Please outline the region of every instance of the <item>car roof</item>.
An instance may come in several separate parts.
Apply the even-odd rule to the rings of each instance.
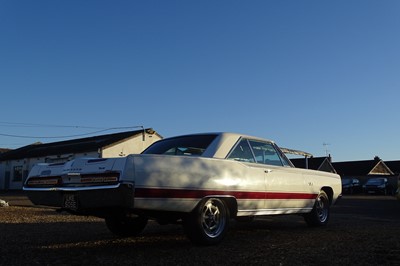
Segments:
[[[253,136],[249,135],[230,132],[203,132],[205,133],[200,133],[186,134],[169,137],[167,137],[160,141],[171,139],[187,137],[193,136],[216,135],[215,139],[214,139],[203,153],[201,157],[217,158],[221,158],[221,159],[225,158],[231,150],[241,138],[244,138],[259,141],[267,142],[275,144],[274,142],[268,139]]]
[[[266,141],[274,143],[275,142],[269,139],[258,137],[250,135],[243,134],[232,132],[205,132],[203,133],[196,133],[180,135],[169,137],[167,138],[183,137],[187,136],[204,135],[216,135],[226,137],[232,137],[241,138],[239,137],[246,138],[256,140]]]

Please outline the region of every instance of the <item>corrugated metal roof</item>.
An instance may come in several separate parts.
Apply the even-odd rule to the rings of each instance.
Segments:
[[[3,153],[7,152],[12,150],[13,149],[4,148],[0,148],[0,154]]]
[[[114,143],[140,134],[143,134],[143,130],[137,130],[135,131],[130,131],[118,133],[97,136],[78,139],[56,142],[48,143],[44,144],[38,143],[29,145],[13,150],[0,154],[0,161],[12,160],[28,158],[34,158],[46,156],[51,155],[56,155],[74,153],[82,153],[86,152],[95,151],[100,148],[107,146]],[[153,129],[145,129],[146,131]]]

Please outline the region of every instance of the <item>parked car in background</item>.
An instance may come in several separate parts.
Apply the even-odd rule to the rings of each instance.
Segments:
[[[345,178],[343,179],[342,180],[342,193],[345,194],[349,194],[360,193],[362,192],[362,188],[361,184],[359,180],[355,178]]]
[[[218,244],[225,235],[231,218],[248,218],[264,215],[295,214],[304,216],[306,223],[311,226],[322,226],[328,223],[331,207],[341,195],[341,178],[336,174],[312,170],[295,168],[276,144],[272,141],[255,137],[230,133],[204,133],[167,138],[154,143],[141,154],[133,154],[126,157],[114,158],[81,158],[59,164],[39,164],[33,167],[23,187],[33,204],[58,207],[73,214],[98,216],[105,219],[106,224],[110,231],[121,236],[133,236],[139,234],[146,226],[148,219],[154,219],[161,224],[174,223],[181,223],[189,239],[198,244],[207,245]]]
[[[363,187],[365,193],[370,194],[378,194],[389,195],[393,195],[395,191],[394,190],[393,186],[389,183],[387,178],[370,178]]]

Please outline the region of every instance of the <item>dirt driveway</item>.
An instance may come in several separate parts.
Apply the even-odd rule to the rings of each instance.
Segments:
[[[329,225],[323,228],[308,228],[300,216],[276,216],[257,219],[250,223],[232,222],[227,236],[218,247],[198,247],[191,244],[184,235],[181,226],[177,225],[160,226],[154,222],[150,223],[141,236],[136,238],[118,238],[110,233],[101,219],[89,217],[79,217],[55,212],[53,208],[34,208],[22,193],[0,193],[0,198],[9,202],[11,206],[0,208],[0,265],[205,265],[371,265],[400,265],[400,201],[388,196],[346,196],[333,208]]]

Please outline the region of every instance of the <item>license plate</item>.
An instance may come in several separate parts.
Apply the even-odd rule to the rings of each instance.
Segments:
[[[78,203],[77,196],[74,194],[64,194],[63,205],[64,208],[72,210],[78,210]]]

